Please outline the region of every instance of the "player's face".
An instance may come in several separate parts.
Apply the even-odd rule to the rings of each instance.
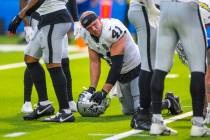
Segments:
[[[97,37],[100,37],[102,28],[102,24],[100,20],[98,19],[97,19],[94,21],[87,27],[86,28],[91,34]]]

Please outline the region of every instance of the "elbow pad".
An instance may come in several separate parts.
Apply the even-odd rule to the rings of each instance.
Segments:
[[[107,78],[106,83],[113,85],[115,84],[118,79],[119,79],[121,70],[123,65],[123,59],[124,55],[114,55],[116,56],[111,56],[111,62],[112,62],[110,70]]]

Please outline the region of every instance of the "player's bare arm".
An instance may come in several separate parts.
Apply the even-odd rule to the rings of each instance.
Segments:
[[[43,3],[45,1],[43,0],[32,0],[20,11],[19,16],[20,18],[24,18],[26,15],[30,15],[30,14],[33,9],[33,12],[35,8],[38,9],[36,8],[38,5],[38,3],[41,3],[39,2]],[[40,1],[44,1],[42,2]]]
[[[97,87],[100,76],[101,70],[101,62],[100,58],[97,53],[89,48],[88,50],[89,54],[90,68],[90,87],[94,87],[95,88]]]
[[[21,10],[28,4],[28,0],[20,0],[20,10]],[[29,22],[26,16],[23,20],[25,26],[29,26]]]

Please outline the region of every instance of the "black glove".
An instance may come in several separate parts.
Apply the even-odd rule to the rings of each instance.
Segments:
[[[83,91],[93,94],[94,94],[96,89],[94,87],[90,87],[86,90]]]
[[[98,103],[101,104],[102,100],[106,98],[107,92],[102,89],[102,91],[98,91],[91,96],[90,101],[93,101]]]
[[[9,32],[15,34],[16,32],[17,27],[19,26],[22,20],[19,16],[18,14],[17,16],[15,16],[9,25],[8,30]]]

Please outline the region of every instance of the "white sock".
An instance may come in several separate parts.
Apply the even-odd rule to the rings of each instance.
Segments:
[[[65,113],[70,114],[71,113],[71,109],[63,109]]]
[[[68,102],[70,103],[68,104],[75,102],[73,100]]]
[[[161,114],[153,114],[153,118],[158,120],[163,121],[163,118]]]
[[[39,102],[41,104],[39,105],[45,106],[50,104],[52,103],[48,100]]]
[[[27,104],[25,103],[29,104],[32,102],[29,101],[27,101],[23,104]]]
[[[199,126],[203,126],[204,122],[204,118],[202,117],[193,117],[192,120],[194,124],[195,125]]]

